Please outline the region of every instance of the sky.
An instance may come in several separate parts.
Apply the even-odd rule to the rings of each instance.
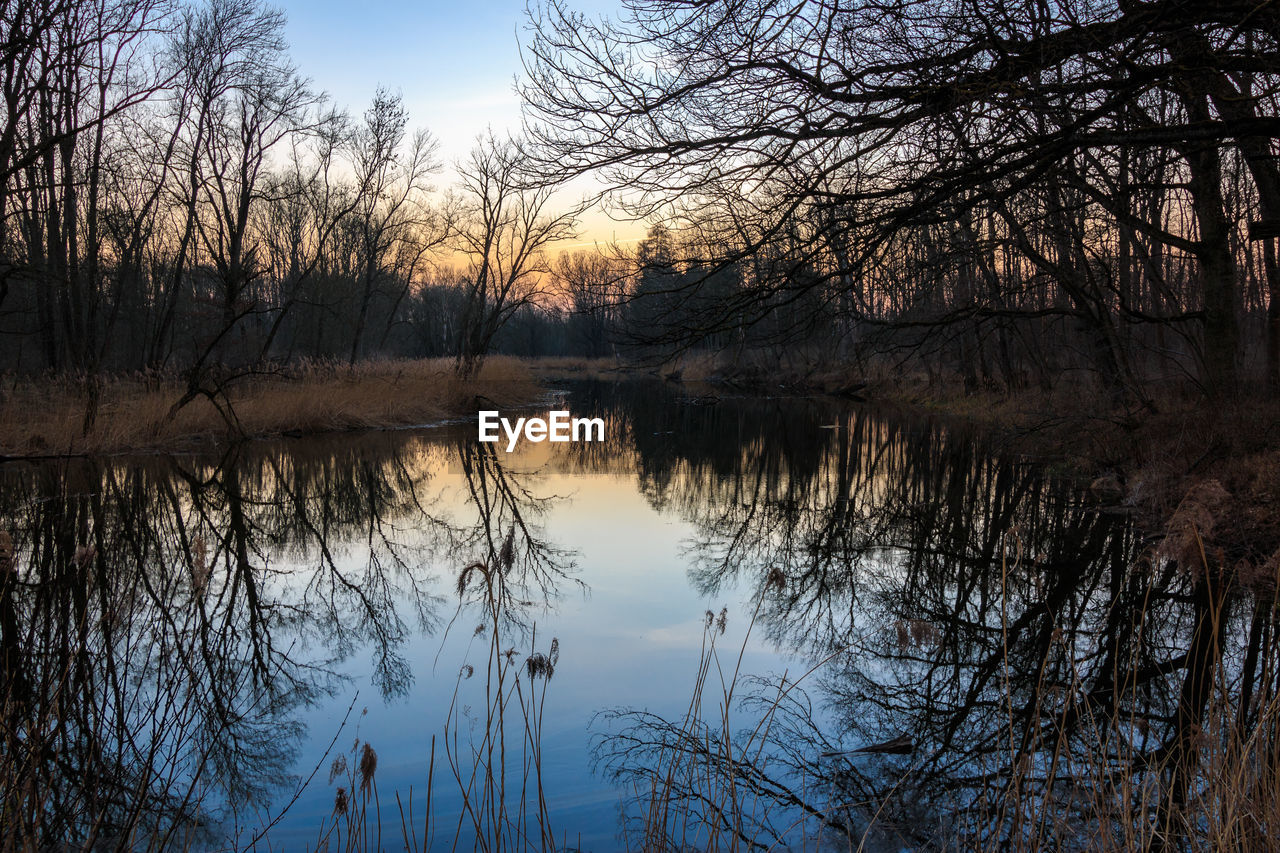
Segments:
[[[520,104],[512,82],[522,72],[519,45],[527,25],[526,0],[459,0],[445,3],[434,0],[273,0],[288,16],[287,35],[297,69],[354,116],[360,116],[380,84],[402,95],[412,128],[426,127],[441,142],[440,155],[447,165],[465,156],[480,135],[490,128],[497,134],[520,129]],[[579,238],[560,247],[617,239],[630,240],[644,232],[643,224],[613,222],[600,212],[588,212]],[[615,13],[619,4],[610,0],[575,2],[574,7],[592,14]],[[436,182],[444,186],[453,179],[446,168]]]

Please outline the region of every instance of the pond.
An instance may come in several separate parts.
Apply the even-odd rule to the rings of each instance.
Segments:
[[[475,424],[242,444],[222,454],[13,464],[0,468],[0,656],[5,678],[5,813],[33,847],[62,842],[137,849],[850,849],[1028,846],[1086,847],[1136,836],[1185,844],[1214,818],[1188,818],[1209,776],[1239,767],[1275,691],[1274,608],[1186,567],[1177,542],[1140,542],[1125,513],[1102,511],[1083,488],[1006,454],[981,437],[925,419],[832,400],[715,396],[665,383],[571,384],[552,405],[606,421],[604,443],[498,445],[477,443]]]

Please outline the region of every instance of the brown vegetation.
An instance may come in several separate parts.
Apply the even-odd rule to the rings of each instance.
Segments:
[[[989,756],[997,767],[1007,757],[1007,765],[985,778],[990,794],[960,807],[938,826],[937,849],[973,851],[1059,849],[1063,838],[1076,840],[1079,849],[1114,851],[1201,850],[1274,850],[1280,811],[1274,732],[1280,701],[1275,695],[1248,709],[1224,685],[1216,683],[1204,719],[1185,733],[1195,748],[1195,758],[1143,751],[1147,719],[1123,712],[1111,714],[1088,700],[1087,679],[1077,672],[1068,684],[1055,684],[1041,672],[1032,718],[1060,722],[1079,715],[1079,730],[1068,736],[1066,726],[1048,724],[1029,740],[1010,714],[1006,753]],[[650,763],[622,774],[632,784],[626,849],[639,850],[774,848],[798,840],[800,849],[822,849],[827,845],[857,849],[896,849],[921,827],[900,827],[884,811],[885,805],[812,766],[797,789],[781,785],[798,771],[766,746],[771,737],[791,737],[806,729],[788,718],[786,697],[848,650],[839,649],[797,678],[768,681],[736,739],[730,735],[729,715],[734,693],[745,686],[735,665],[721,666],[714,635],[724,627],[708,614],[700,664],[688,715],[670,723],[632,714],[621,755],[642,752],[634,744],[653,738],[645,754]],[[909,735],[890,742],[823,754],[835,759],[873,753],[915,754],[918,749]],[[928,755],[926,750],[886,773],[906,787]],[[1131,690],[1140,667],[1137,660],[1117,660],[1118,690]],[[1079,743],[1119,744],[1114,759],[1103,749],[1081,751]],[[935,640],[908,634],[904,645],[925,648]],[[1179,799],[1169,779],[1185,778],[1188,794]],[[1242,717],[1257,712],[1258,725],[1246,728]],[[1005,566],[1010,578],[1021,570],[1017,559]],[[707,690],[712,668],[720,677]],[[1013,666],[1006,647],[1003,668]]]
[[[948,378],[879,363],[857,369],[848,364],[794,354],[765,368],[763,360],[692,357],[666,366],[664,373],[678,373],[683,382],[705,381],[753,392],[828,395],[866,399],[972,425],[990,433],[1008,450],[1047,463],[1056,473],[1087,479],[1099,504],[1117,506],[1135,512],[1146,531],[1163,536],[1186,512],[1186,502],[1208,492],[1216,495],[1211,506],[1196,501],[1201,523],[1196,526],[1216,564],[1240,573],[1240,580],[1275,586],[1280,547],[1280,402],[1260,390],[1210,404],[1188,390],[1150,388],[1147,405],[1113,398],[1088,377],[1078,381],[1065,377],[1048,389],[992,387],[967,393],[959,375]]]
[[[1077,387],[1023,395],[979,394],[903,395],[907,403],[968,421],[993,432],[1010,450],[1045,461],[1061,473],[1087,478],[1098,504],[1119,506],[1135,513],[1141,526],[1151,534],[1176,538],[1191,518],[1211,564],[1249,584],[1275,588],[1277,559],[1280,549],[1280,403],[1260,395],[1210,405],[1173,395],[1161,399],[1154,410],[1124,410]]]
[[[477,377],[464,382],[456,377],[449,359],[365,362],[351,367],[322,363],[309,363],[238,383],[217,406],[203,396],[174,411],[186,388],[176,379],[137,374],[98,382],[98,411],[86,430],[87,384],[68,378],[12,379],[0,390],[0,457],[30,457],[186,449],[234,438],[422,425],[465,416],[479,408],[478,398],[495,407],[532,403],[540,391],[526,364],[515,358],[488,358]]]
[[[610,357],[566,357],[545,357],[532,360],[527,363],[530,369],[540,378],[548,380],[602,380],[611,381],[630,377],[637,374],[636,368],[623,360]]]

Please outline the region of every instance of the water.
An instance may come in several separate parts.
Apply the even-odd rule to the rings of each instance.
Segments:
[[[5,466],[0,479],[0,523],[11,531],[17,556],[0,608],[10,737],[9,778],[39,778],[43,795],[23,799],[29,824],[47,837],[182,846],[299,850],[346,843],[350,826],[333,815],[340,786],[352,812],[367,795],[367,845],[403,850],[402,827],[438,848],[513,845],[517,833],[588,851],[636,847],[654,777],[676,807],[668,831],[696,847],[734,837],[693,820],[723,811],[744,839],[810,849],[866,839],[871,850],[1070,837],[1157,816],[1196,782],[1156,761],[1146,773],[1134,757],[1184,755],[1202,746],[1215,677],[1246,712],[1270,686],[1270,638],[1247,596],[1216,589],[1166,558],[1136,560],[1141,544],[1124,514],[1098,512],[1086,494],[973,436],[926,421],[830,401],[692,396],[662,384],[574,385],[557,404],[607,421],[604,444],[524,445],[512,454],[474,441],[474,425],[246,444],[217,457],[168,457]],[[1116,769],[1137,790],[1160,789],[1129,815],[1101,818],[1091,804],[1115,794],[1099,780]],[[378,758],[369,790],[362,792],[359,766],[366,742]],[[709,663],[697,722],[686,722],[702,661]],[[551,677],[527,669],[533,654],[555,663]],[[714,758],[722,747],[741,760],[729,765]],[[495,714],[496,677],[507,700]],[[432,823],[422,824],[429,786]]]

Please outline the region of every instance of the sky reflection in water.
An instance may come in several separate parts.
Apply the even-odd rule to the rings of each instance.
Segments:
[[[525,446],[513,454],[475,443],[472,426],[247,445],[219,459],[164,459],[7,468],[1,492],[19,553],[33,566],[23,577],[30,624],[57,617],[40,572],[68,571],[104,578],[100,624],[133,636],[193,607],[203,617],[174,634],[166,653],[186,662],[187,685],[168,672],[149,695],[185,690],[201,697],[184,722],[205,739],[153,725],[144,736],[183,756],[205,755],[217,780],[255,798],[239,837],[288,798],[286,776],[321,771],[267,836],[277,850],[308,847],[333,809],[335,789],[321,755],[337,735],[333,756],[366,741],[377,751],[384,843],[401,835],[395,792],[421,812],[433,735],[437,737],[433,807],[436,845],[452,844],[461,806],[458,786],[446,769],[443,738],[452,705],[463,737],[484,734],[484,674],[492,630],[473,575],[460,596],[457,579],[468,564],[506,562],[500,642],[520,660],[558,638],[559,657],[542,712],[542,768],[552,830],[572,846],[603,851],[619,846],[620,804],[659,759],[653,744],[672,743],[692,692],[709,611],[727,610],[721,661],[733,665],[753,612],[759,612],[742,660],[732,729],[755,722],[785,672],[791,679],[826,661],[775,707],[758,762],[738,769],[746,796],[782,804],[742,818],[757,838],[860,837],[870,813],[879,812],[873,847],[925,844],[948,837],[1009,838],[1027,831],[1023,816],[985,807],[1008,780],[1009,765],[1038,769],[1051,753],[1131,768],[1135,753],[1177,755],[1200,720],[1194,703],[1214,667],[1202,627],[1214,611],[1227,682],[1246,694],[1254,680],[1244,642],[1251,613],[1163,563],[1135,564],[1136,542],[1122,517],[1096,513],[1078,491],[938,425],[826,401],[695,398],[660,384],[575,386],[566,399],[573,413],[607,418],[605,444]],[[143,684],[160,670],[98,630],[84,644]],[[110,777],[120,766],[65,732],[59,749]],[[50,667],[17,668],[35,715]],[[138,718],[86,703],[86,715],[108,729]],[[1072,814],[1066,783],[1031,794]],[[80,801],[74,785],[65,785],[68,810]]]

